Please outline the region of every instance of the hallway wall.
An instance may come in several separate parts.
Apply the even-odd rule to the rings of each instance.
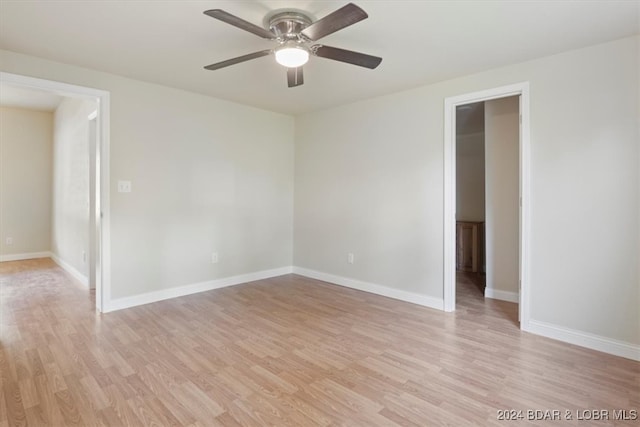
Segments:
[[[51,227],[53,114],[49,112],[10,107],[0,107],[0,260],[21,259],[47,255],[51,248]],[[8,244],[6,239],[12,239],[13,243]]]

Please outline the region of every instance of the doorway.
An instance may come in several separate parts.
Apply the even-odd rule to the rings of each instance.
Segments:
[[[518,154],[518,224],[517,228],[518,240],[518,295],[520,326],[522,330],[528,330],[529,312],[529,284],[528,280],[529,262],[529,157],[529,83],[526,82],[458,96],[445,99],[445,114],[444,147],[445,151],[444,178],[444,301],[445,311],[454,311],[456,302],[456,214],[457,210],[456,195],[456,111],[460,106],[517,96],[520,116]]]
[[[88,117],[89,123],[89,153],[90,177],[89,206],[91,214],[89,220],[89,253],[84,255],[89,261],[89,284],[95,288],[95,307],[98,312],[108,311],[108,303],[110,299],[110,274],[109,191],[109,167],[108,163],[109,143],[109,92],[95,89],[47,80],[0,72],[0,80],[3,84],[19,88],[35,90],[52,93],[62,97],[94,101],[97,106],[96,111]]]
[[[461,105],[456,108],[456,243],[457,295],[470,284],[476,285],[473,289],[465,289],[464,294],[476,295],[482,301],[485,297],[518,303],[518,287],[519,185],[519,96],[507,97]]]
[[[456,111],[456,222],[456,303],[460,302],[461,292],[483,299],[487,277],[486,258],[487,229],[486,224],[486,201],[487,195],[486,186],[487,164],[485,133],[485,101],[457,106]]]

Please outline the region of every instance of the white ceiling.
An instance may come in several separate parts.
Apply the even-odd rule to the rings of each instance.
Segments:
[[[0,106],[7,107],[15,107],[41,111],[53,112],[57,108],[63,99],[63,97],[49,92],[37,90],[27,89],[12,86],[4,83],[0,83]]]
[[[263,1],[171,1],[167,0],[33,1],[0,1],[0,48],[179,88],[284,113],[297,114],[393,92],[632,35],[639,32],[640,0],[579,1],[486,1],[354,0],[370,15],[367,19],[320,40],[325,44],[384,57],[376,71],[315,57],[305,67],[305,85],[287,89],[285,70],[269,56],[216,71],[205,71],[204,65],[272,47],[271,42],[202,14],[206,9],[221,8],[259,26],[270,11],[290,7],[309,12],[314,18],[320,18],[344,5],[348,1]]]

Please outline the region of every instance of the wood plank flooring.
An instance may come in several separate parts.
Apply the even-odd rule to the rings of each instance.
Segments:
[[[479,289],[462,276],[459,282],[458,309],[454,314],[442,312],[293,275],[265,280],[101,315],[94,313],[93,296],[49,259],[0,263],[0,427],[21,425],[86,426],[298,426],[561,425],[622,425],[626,422],[613,420],[613,410],[640,410],[640,363],[520,332],[517,323],[517,305],[482,298]],[[561,410],[562,420],[552,422],[527,420],[527,410]],[[609,410],[609,421],[576,420],[580,410]],[[498,421],[498,410],[525,411],[523,421]],[[564,419],[567,410],[574,420]]]

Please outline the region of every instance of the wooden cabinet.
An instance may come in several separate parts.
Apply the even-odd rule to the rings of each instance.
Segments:
[[[484,222],[460,221],[456,221],[456,269],[459,271],[465,271],[479,273],[483,271],[484,241]]]

